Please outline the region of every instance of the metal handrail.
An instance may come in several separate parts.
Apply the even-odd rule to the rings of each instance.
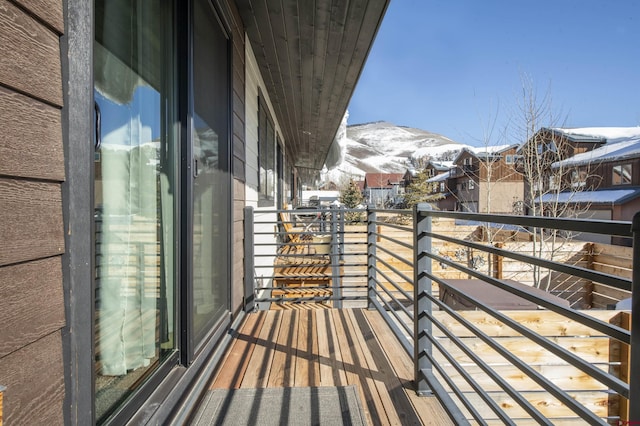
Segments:
[[[604,386],[609,393],[631,401],[639,394],[640,384],[640,357],[630,358],[631,372],[629,383],[478,299],[465,294],[430,268],[436,263],[500,289],[585,326],[634,349],[640,346],[639,333],[631,331],[538,295],[502,279],[499,275],[491,276],[432,250],[433,240],[485,254],[505,258],[590,282],[596,282],[614,289],[632,292],[634,309],[640,305],[636,282],[640,282],[640,274],[634,268],[632,280],[612,274],[537,256],[433,231],[430,224],[433,217],[469,221],[479,226],[489,223],[555,230],[634,238],[634,260],[640,257],[640,214],[636,225],[629,222],[434,211],[421,204],[412,211],[367,210],[334,208],[322,210],[324,222],[322,234],[332,235],[329,251],[324,257],[323,272],[303,273],[304,268],[317,266],[313,258],[305,259],[296,254],[278,253],[278,248],[304,245],[308,248],[321,247],[323,243],[308,241],[286,241],[287,236],[309,234],[309,230],[284,232],[278,210],[259,210],[260,220],[245,216],[245,291],[246,309],[263,308],[270,303],[334,302],[334,307],[341,307],[343,302],[366,303],[369,309],[377,310],[415,363],[415,382],[418,395],[436,395],[452,419],[463,425],[471,419],[480,424],[485,424],[478,406],[467,397],[473,391],[493,414],[505,424],[516,424],[506,411],[467,369],[467,363],[462,363],[442,343],[449,340],[532,418],[542,423],[551,423],[542,412],[469,347],[466,340],[453,333],[442,320],[442,315],[450,317],[542,389],[588,423],[599,424],[604,420],[573,397],[570,389],[564,389],[528,364],[481,330],[432,292],[432,285],[466,300],[474,308],[484,312],[515,333],[568,365],[578,369]],[[281,288],[270,283],[283,277],[279,268],[300,268],[297,279],[321,280],[305,284],[304,290],[332,289],[331,295],[300,294],[271,296],[270,292]],[[366,216],[363,228],[345,227],[344,214],[350,212],[362,213]],[[413,224],[407,225],[384,221],[383,215],[405,215],[412,213]],[[464,390],[451,378],[442,362],[452,366],[472,390]],[[640,409],[631,404],[630,419],[640,416]],[[640,330],[640,320],[632,317],[636,330]],[[401,255],[408,250],[413,253],[411,258]],[[316,210],[294,211],[309,214]],[[277,255],[280,259],[276,266],[273,260]],[[360,278],[366,278],[366,283],[358,284]]]

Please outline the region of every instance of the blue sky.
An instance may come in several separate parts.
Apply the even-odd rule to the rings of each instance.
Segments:
[[[528,75],[540,96],[548,91],[553,109],[563,115],[565,127],[640,126],[640,0],[392,0],[349,106],[349,125],[381,120],[439,133],[462,143],[481,145],[483,132],[495,117],[497,128],[502,128],[510,119],[515,120],[513,112],[521,85],[521,75]]]

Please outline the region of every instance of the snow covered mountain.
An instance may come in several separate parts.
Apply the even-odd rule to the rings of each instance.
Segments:
[[[338,132],[338,139],[341,149],[341,158],[337,165],[329,170],[323,180],[328,181],[339,182],[346,177],[351,178],[362,177],[367,173],[403,173],[410,168],[415,168],[431,159],[444,161],[453,159],[461,149],[468,146],[454,141],[442,135],[415,128],[399,126],[388,122],[381,121],[370,123],[346,126],[346,131]]]

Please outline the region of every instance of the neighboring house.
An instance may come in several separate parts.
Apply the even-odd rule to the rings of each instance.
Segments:
[[[570,129],[556,128],[541,128],[527,141],[518,148],[517,155],[517,169],[525,178],[524,194],[525,214],[538,214],[534,205],[533,200],[547,193],[562,192],[565,188],[564,183],[568,175],[578,183],[582,182],[582,189],[586,189],[586,174],[580,173],[575,170],[553,169],[552,165],[582,153],[594,150],[606,143],[607,139],[602,133],[603,128]],[[594,184],[593,179],[589,184]],[[590,189],[596,188],[592,185]]]
[[[435,202],[436,205],[439,210],[450,211],[455,211],[457,204],[456,191],[457,193],[456,180],[451,178],[451,173],[452,169],[445,171],[427,180],[427,182],[434,184],[432,188],[432,195],[440,195],[440,199]],[[453,184],[453,186],[449,185]]]
[[[456,199],[456,211],[462,211],[500,214],[512,214],[516,205],[520,202],[524,184],[522,176],[515,168],[517,144],[496,146],[471,148],[463,148],[454,160],[448,181],[448,185]]]
[[[403,177],[403,173],[366,173],[364,183],[364,192],[365,202],[378,208],[386,207],[390,207],[402,201],[402,196],[404,193],[404,189],[402,185]]]
[[[551,171],[562,171],[563,191],[543,193],[537,201],[547,204],[561,205],[566,208],[562,210],[564,216],[598,219],[631,221],[640,208],[640,128],[617,128],[605,129],[599,128],[599,135],[608,135],[606,143],[595,149],[575,155],[564,160],[551,164]],[[590,234],[577,236],[577,238],[596,242],[621,243],[620,238]]]
[[[195,385],[206,380],[235,322],[241,320],[244,294],[243,210],[246,206],[268,210],[300,198],[302,185],[318,174],[326,158],[337,158],[334,140],[389,0],[327,1],[179,0],[138,2],[14,0],[0,6],[0,190],[0,386],[5,386],[2,420],[9,424],[165,424],[172,415],[188,411],[198,399]]]
[[[406,170],[402,178],[402,185],[404,188],[406,193],[406,188],[411,184],[418,174],[417,170],[413,168]]]

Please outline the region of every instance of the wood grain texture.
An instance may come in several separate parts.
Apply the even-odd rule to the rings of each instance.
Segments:
[[[64,153],[62,139],[61,111],[57,108],[48,105],[7,89],[0,87],[0,149],[0,174],[9,176],[28,177],[61,181],[65,180]]]
[[[1,48],[0,65],[0,83],[7,86],[12,87],[58,106],[63,104],[59,36],[53,32],[10,2],[4,0],[0,0],[0,44]]]
[[[4,419],[7,424],[16,425],[59,425],[63,423],[64,376],[61,332],[55,332],[11,354],[0,359],[0,377],[7,389],[4,395]]]
[[[14,0],[18,3],[21,4],[24,8],[29,10],[40,19],[56,30],[61,35],[64,31],[63,2],[60,0]]]
[[[59,184],[38,182],[0,178],[0,265],[22,262],[62,254],[64,250],[64,244],[61,189]]]
[[[62,267],[60,257],[53,258],[0,268],[0,325],[0,357],[5,356],[63,327],[65,323],[64,303],[62,285]]]

